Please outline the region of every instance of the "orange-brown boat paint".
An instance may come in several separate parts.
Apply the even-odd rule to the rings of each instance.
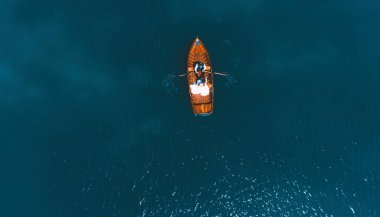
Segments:
[[[188,57],[187,74],[189,89],[190,98],[192,106],[193,112],[196,115],[201,115],[203,116],[212,114],[213,110],[213,99],[214,95],[213,80],[213,75],[210,58],[208,53],[203,43],[202,43],[197,36],[190,49]],[[191,90],[190,85],[196,83],[196,76],[194,66],[194,62],[200,62],[205,64],[206,68],[204,72],[205,85],[209,86],[209,95],[203,96],[200,94],[192,94]]]

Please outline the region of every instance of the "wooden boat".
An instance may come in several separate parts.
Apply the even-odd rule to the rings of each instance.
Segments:
[[[212,114],[213,110],[213,99],[214,95],[213,80],[213,75],[210,58],[208,53],[204,45],[197,36],[190,49],[188,57],[187,74],[189,89],[190,98],[194,114],[203,116]]]

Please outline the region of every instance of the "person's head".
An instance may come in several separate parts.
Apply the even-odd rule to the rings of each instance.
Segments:
[[[203,71],[205,67],[205,64],[200,62],[195,62],[194,65],[194,69],[196,72]]]

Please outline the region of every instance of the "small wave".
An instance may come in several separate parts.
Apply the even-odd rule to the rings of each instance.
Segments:
[[[176,75],[172,74],[167,74],[163,76],[162,85],[165,89],[168,94],[173,95],[176,93],[178,93],[178,89],[176,83],[175,85],[175,80],[177,77]]]

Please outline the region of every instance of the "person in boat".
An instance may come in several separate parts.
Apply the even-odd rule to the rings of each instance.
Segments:
[[[205,75],[206,65],[204,63],[196,62],[194,68],[195,73],[196,77],[196,84],[198,85],[203,84],[205,80],[204,80],[205,78],[204,73]]]

